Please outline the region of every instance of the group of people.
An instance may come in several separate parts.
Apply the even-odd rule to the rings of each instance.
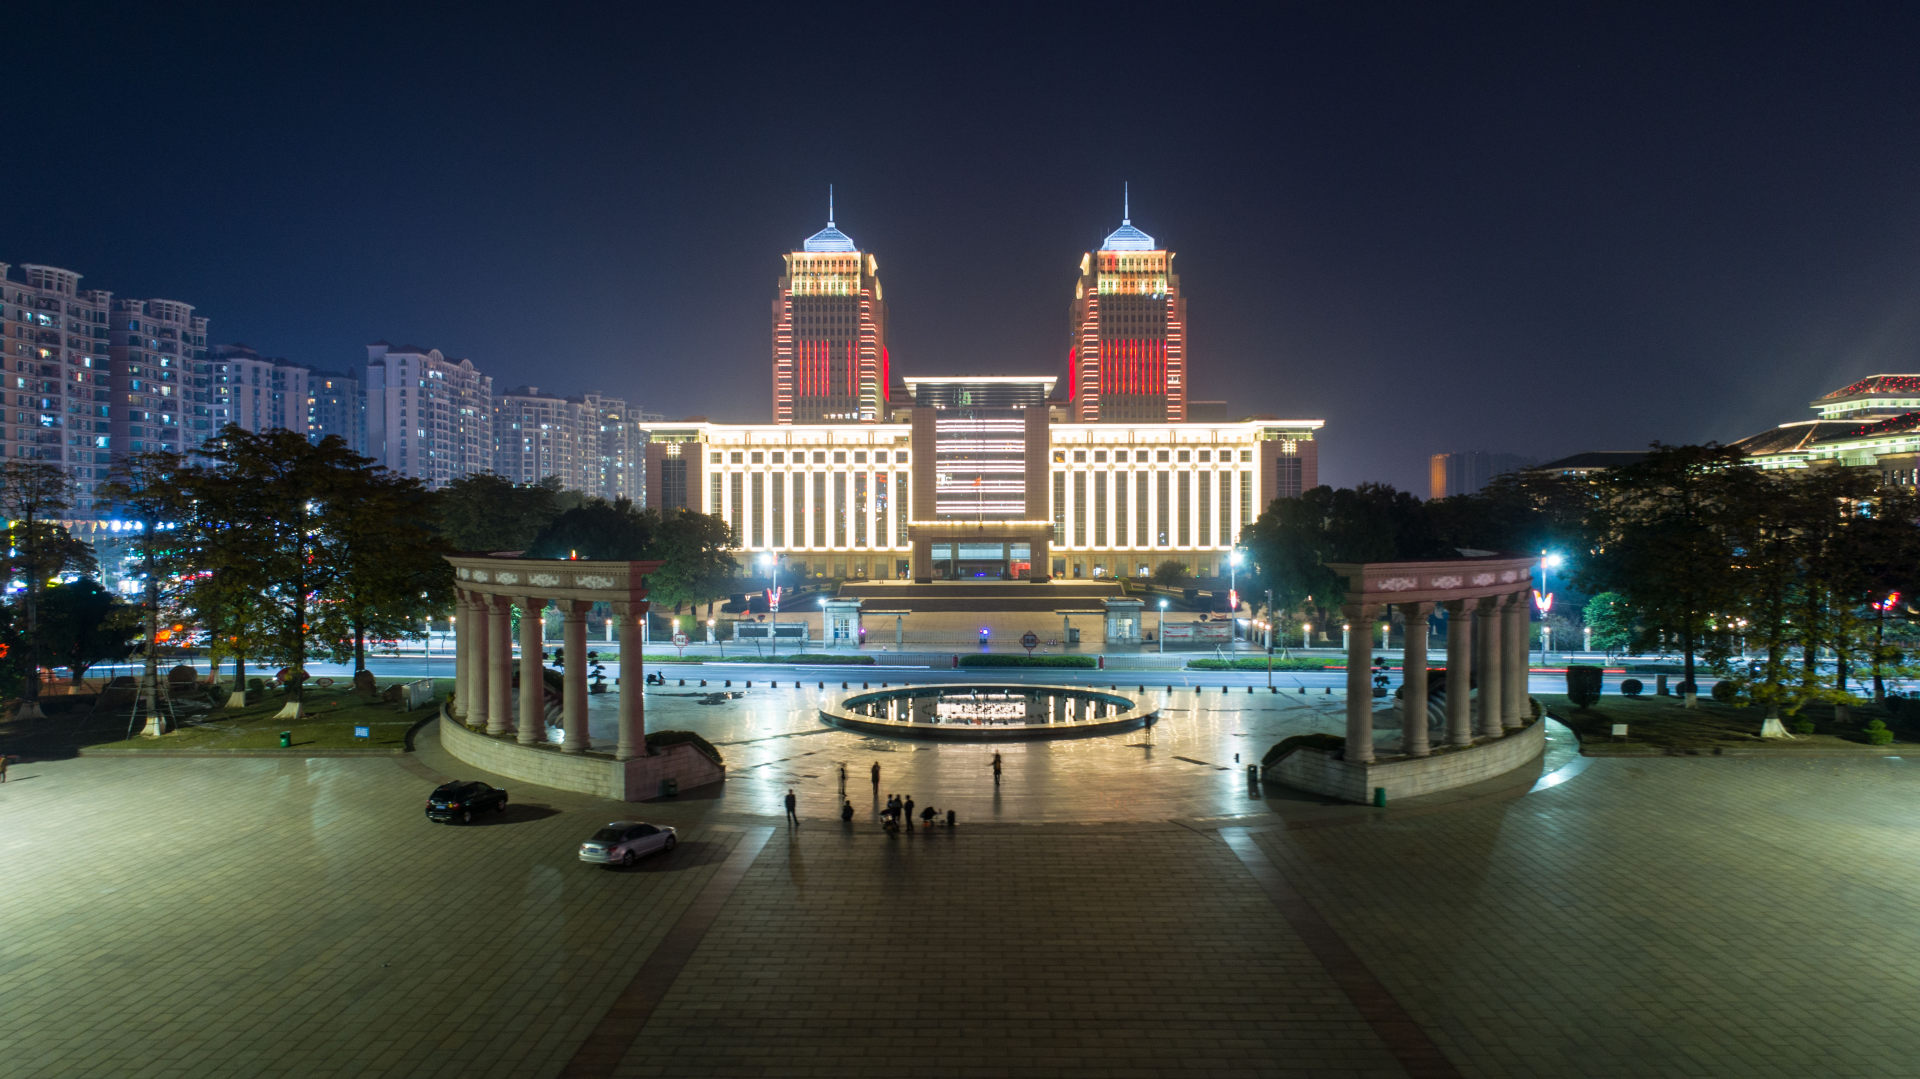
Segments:
[[[910,795],[903,797],[896,794],[890,794],[885,806],[880,813],[883,825],[889,831],[897,830],[903,825],[911,829],[915,804]],[[932,828],[939,811],[929,804],[920,811],[920,818],[924,826]],[[955,823],[956,813],[952,810],[947,810],[947,822],[950,827]],[[843,819],[850,819],[850,803],[843,811]]]

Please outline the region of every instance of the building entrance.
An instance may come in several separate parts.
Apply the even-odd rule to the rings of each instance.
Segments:
[[[944,580],[989,580],[1028,579],[1031,574],[1031,545],[1023,542],[955,542],[931,544],[934,578]]]

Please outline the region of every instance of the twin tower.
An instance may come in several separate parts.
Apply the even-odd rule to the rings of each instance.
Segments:
[[[1171,265],[1174,253],[1131,224],[1128,206],[1119,229],[1081,259],[1070,312],[1064,403],[1073,422],[1184,422],[1187,414],[1186,301]],[[828,224],[787,256],[772,310],[773,421],[778,424],[885,422],[904,383],[895,384],[887,343],[885,304],[874,258],[835,226],[830,203]]]

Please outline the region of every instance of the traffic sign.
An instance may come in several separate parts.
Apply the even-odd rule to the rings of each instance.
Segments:
[[[688,635],[683,632],[675,632],[672,637],[672,642],[681,655],[684,656],[684,649],[689,641]]]
[[[1030,656],[1039,642],[1037,635],[1031,631],[1027,631],[1021,638],[1020,642]]]

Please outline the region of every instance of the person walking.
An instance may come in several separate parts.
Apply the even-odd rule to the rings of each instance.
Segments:
[[[912,824],[914,807],[914,803],[910,795],[904,798],[902,818],[907,827],[911,830]]]
[[[1002,771],[1002,757],[999,751],[994,752],[991,764],[992,769],[996,786],[1000,783]]]
[[[790,788],[785,797],[785,810],[788,821],[792,824],[797,824],[797,816],[796,812],[797,800],[796,796],[793,790]]]
[[[0,783],[6,783],[6,771],[8,758],[5,754],[0,754]]]
[[[879,794],[879,789],[881,769],[877,761],[872,764],[871,773],[871,780],[876,800]]]
[[[844,795],[846,791],[847,779],[847,771],[845,763],[841,762],[839,766],[839,786],[840,792]]]
[[[843,806],[841,812],[841,818],[844,823],[850,823],[854,814],[854,810],[851,804],[850,800],[843,800]]]

